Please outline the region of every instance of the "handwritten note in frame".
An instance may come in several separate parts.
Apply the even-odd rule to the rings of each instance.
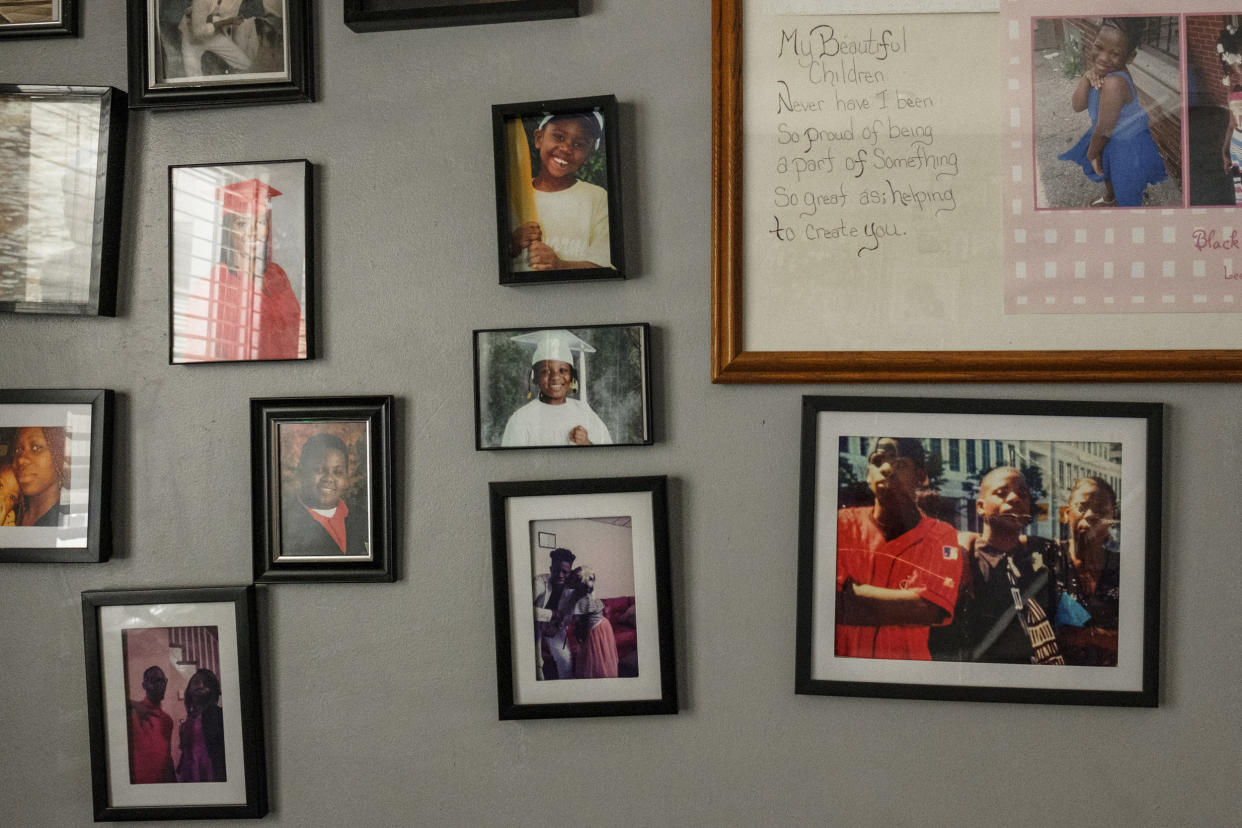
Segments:
[[[1004,314],[1003,181],[1019,172],[1006,165],[1007,134],[1006,84],[1029,82],[1030,67],[1010,67],[1004,39],[1012,27],[997,12],[846,14],[842,3],[810,0],[713,0],[712,381],[726,383],[926,381],[1234,381],[1242,379],[1242,353],[1232,347],[1242,335],[1242,314],[1146,314],[1139,316],[1008,315]]]

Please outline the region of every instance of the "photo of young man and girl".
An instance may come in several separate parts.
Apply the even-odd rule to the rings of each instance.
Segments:
[[[1122,544],[1120,503],[1121,445],[1110,443],[892,437],[841,437],[837,521],[835,654],[839,657],[1110,667],[1117,666]]]
[[[625,516],[535,521],[531,525],[534,572],[533,604],[536,680],[556,680],[636,677],[638,673],[637,632],[635,612],[631,517]]]
[[[1231,206],[1242,203],[1242,38],[1239,34],[1242,14],[1163,15],[1033,19],[1033,75],[1036,141],[1036,203],[1039,208],[1093,208]]]
[[[130,784],[227,782],[227,772],[220,676],[218,629],[215,625],[129,629],[122,630],[125,676]]]

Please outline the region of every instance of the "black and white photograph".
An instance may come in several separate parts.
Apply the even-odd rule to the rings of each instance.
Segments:
[[[650,326],[645,323],[568,328],[475,330],[474,335],[477,449],[651,445]]]
[[[306,5],[298,0],[128,0],[130,43],[130,88],[133,107],[187,107],[309,101],[311,97],[310,47],[312,34]]]

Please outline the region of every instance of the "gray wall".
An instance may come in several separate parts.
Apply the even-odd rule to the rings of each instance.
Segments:
[[[266,590],[262,606],[272,823],[288,826],[421,824],[748,825],[1236,824],[1241,809],[1238,518],[1237,386],[940,386],[935,394],[1163,401],[1168,404],[1161,705],[1157,710],[1004,705],[794,696],[793,647],[799,397],[826,387],[712,386],[708,380],[710,13],[707,1],[586,0],[580,20],[357,35],[345,28],[336,0],[315,21],[320,92],[316,104],[132,115],[118,319],[3,318],[2,386],[111,387],[119,393],[114,485],[117,552],[107,565],[5,565],[0,586],[0,825],[87,825],[91,807],[79,595],[85,589],[246,583],[251,576],[248,397],[277,395],[393,393],[399,397],[396,439],[401,580],[393,585],[282,585]],[[496,722],[487,481],[634,474],[669,474],[681,714],[672,717]],[[319,166],[323,358],[303,364],[177,367],[167,365],[167,165],[304,156]],[[490,104],[608,93],[622,101],[630,280],[619,284],[500,288],[495,277]],[[470,341],[472,329],[633,321],[655,325],[656,446],[579,452],[474,452]],[[0,77],[5,81],[128,85],[121,0],[86,1],[82,38],[0,44]],[[923,386],[854,387],[831,392],[927,395]]]

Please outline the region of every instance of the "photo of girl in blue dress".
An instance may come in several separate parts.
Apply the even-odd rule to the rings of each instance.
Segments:
[[[1090,179],[1105,184],[1105,193],[1090,203],[1092,207],[1137,207],[1143,205],[1143,193],[1148,185],[1158,183],[1167,177],[1164,163],[1152,137],[1148,116],[1139,101],[1138,91],[1127,68],[1137,55],[1136,33],[1126,20],[1109,20],[1104,22],[1086,54],[1085,71],[1073,94],[1071,104],[1075,112],[1088,111],[1092,125],[1074,147],[1059,156],[1060,160],[1076,162]]]
[[[1177,17],[1119,17],[1109,18],[1043,18],[1036,21],[1033,61],[1037,170],[1037,206],[1058,208],[1181,207],[1181,79]],[[1091,122],[1083,132],[1083,112]]]

